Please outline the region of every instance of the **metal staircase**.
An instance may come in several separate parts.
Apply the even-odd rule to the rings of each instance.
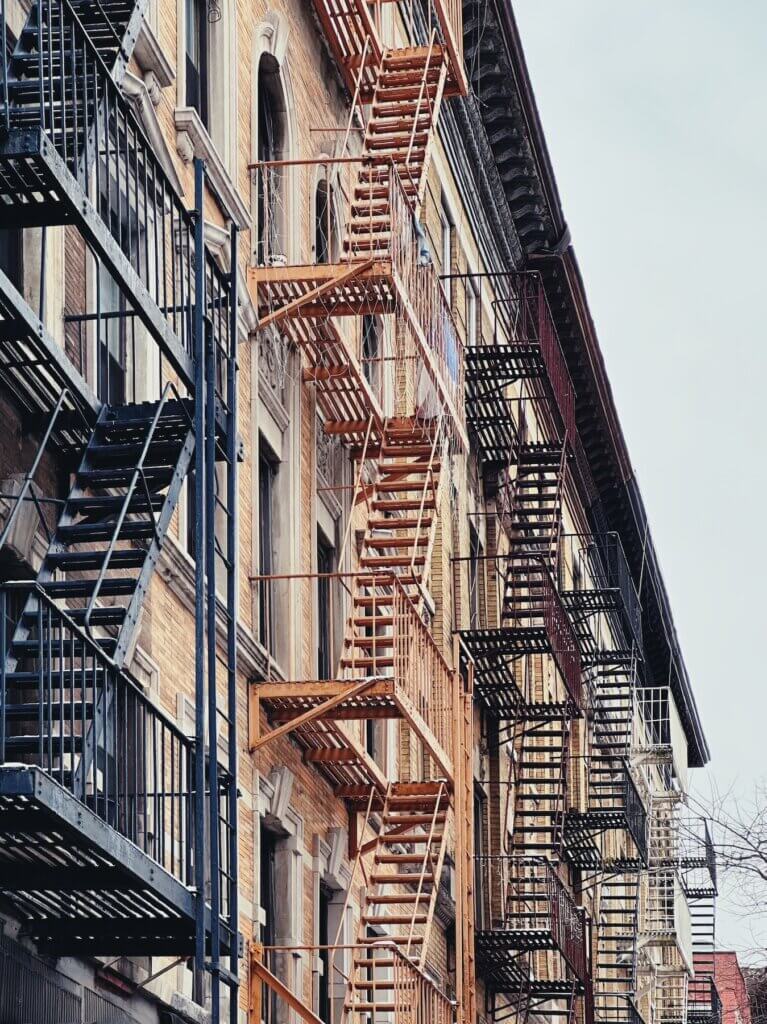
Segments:
[[[638,1015],[633,1000],[636,990],[638,909],[640,877],[638,872],[617,873],[602,881],[599,891],[597,942],[594,966],[594,1003],[595,1019],[606,1024],[635,1024]]]
[[[447,787],[443,782],[428,783],[391,783],[387,789],[381,817],[381,826],[372,851],[373,867],[361,912],[357,946],[368,948],[370,955],[357,961],[350,981],[346,1008],[358,1019],[360,1014],[380,1011],[387,1000],[377,998],[379,991],[385,992],[392,987],[379,974],[393,965],[376,957],[377,947],[394,947],[422,968],[426,958],[431,927],[448,839],[452,828],[452,808]]]
[[[90,429],[76,428],[83,456],[36,579],[0,587],[3,614],[14,628],[0,640],[0,831],[9,863],[33,866],[0,879],[0,887],[41,949],[52,953],[195,956],[195,995],[204,999],[204,968],[209,966],[212,1019],[220,1019],[219,985],[237,988],[236,748],[235,697],[236,456],[236,231],[232,234],[231,271],[225,275],[205,247],[203,225],[204,167],[195,163],[195,209],[187,210],[120,88],[144,16],[144,0],[35,0],[0,77],[0,203],[5,228],[64,226],[82,237],[84,268],[107,273],[119,292],[122,324],[144,324],[146,347],[154,345],[161,383],[171,377],[179,388],[142,382],[120,407],[95,395],[61,346],[47,334],[18,291],[2,277],[4,348],[0,376],[31,412],[44,415],[62,409],[58,394],[68,393],[66,411],[84,410]],[[196,471],[197,545],[195,739],[190,739],[161,711],[126,672],[150,581],[193,457]],[[103,342],[105,312],[98,287],[95,304],[67,310],[66,326]],[[217,705],[216,687],[205,684],[215,673],[216,605],[225,609],[227,708]],[[205,703],[211,746],[220,729],[230,749],[227,767],[205,754]],[[72,437],[71,415],[60,415],[54,442]],[[216,474],[223,466],[227,483],[219,490]],[[9,29],[2,9],[3,45]],[[45,260],[39,271],[44,292]]]
[[[564,817],[566,808],[570,726],[570,719],[563,707],[540,705],[527,708],[523,719],[515,725],[513,738],[515,781],[513,830],[510,849],[524,856],[545,856],[551,859],[558,857],[562,849]]]
[[[447,74],[447,64],[442,52],[431,45],[425,52],[421,49],[386,50],[377,74],[370,117],[367,123],[359,172],[344,246],[348,256],[365,258],[384,255],[390,251],[393,242],[390,176],[395,173],[414,216],[418,216],[425,191],[432,146]]]

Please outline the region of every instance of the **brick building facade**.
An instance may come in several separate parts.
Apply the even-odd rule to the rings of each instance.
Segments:
[[[688,773],[709,755],[553,176],[516,27],[508,0],[384,3],[361,0],[149,0],[10,0],[4,8],[0,161],[0,397],[7,437],[2,449],[0,720],[0,1020],[51,1021],[414,1024],[538,1019],[631,1024],[717,1024],[711,957],[716,876],[708,830],[685,813]]]

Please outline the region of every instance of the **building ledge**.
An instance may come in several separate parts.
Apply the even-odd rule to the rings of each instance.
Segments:
[[[176,142],[179,154],[184,162],[189,163],[196,157],[205,160],[207,182],[218,198],[225,214],[241,229],[247,228],[250,221],[250,214],[247,206],[241,197],[228,172],[218,151],[195,109],[191,107],[175,108],[174,117],[177,136]]]

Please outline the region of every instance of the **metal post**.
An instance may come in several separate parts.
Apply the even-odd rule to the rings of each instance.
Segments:
[[[238,976],[238,874],[237,785],[237,668],[236,653],[238,605],[237,598],[238,537],[237,466],[237,361],[238,327],[237,254],[238,230],[233,224],[231,229],[230,342],[229,364],[227,368],[227,401],[228,413],[226,447],[227,451],[227,547],[226,552],[228,563],[227,586],[227,710],[229,718],[228,768],[229,776],[228,811],[230,816],[228,868],[231,878],[230,884],[229,917],[231,947],[230,954],[230,974]],[[230,993],[230,1024],[238,1024],[238,1007],[237,990],[233,987]]]
[[[193,858],[197,894],[196,915],[194,992],[196,1000],[202,1004],[204,1000],[205,934],[205,720],[205,663],[204,516],[204,480],[205,468],[204,435],[205,424],[204,381],[205,336],[204,323],[204,261],[199,257],[204,247],[203,197],[204,167],[203,161],[195,157],[195,250],[198,256],[195,262],[195,290],[193,316],[194,382],[195,485],[194,490],[195,538],[195,733],[194,843]]]
[[[209,841],[211,930],[210,951],[211,995],[211,1024],[220,1024],[220,926],[221,922],[220,821],[220,801],[218,771],[218,723],[216,665],[216,549],[215,522],[216,500],[215,488],[216,432],[215,405],[216,361],[214,325],[206,316],[205,326],[206,340],[205,420],[205,557],[207,592],[206,596],[207,642],[208,776],[208,829]],[[196,264],[204,266],[204,251],[200,247],[196,251]],[[210,320],[216,321],[215,313]]]

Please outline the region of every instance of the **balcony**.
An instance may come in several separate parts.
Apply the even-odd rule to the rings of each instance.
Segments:
[[[710,829],[706,819],[698,817],[689,817],[680,822],[679,830],[680,844],[680,864],[682,885],[688,898],[696,900],[711,899],[718,894],[716,854]]]
[[[532,978],[533,991],[544,994],[549,984],[552,993],[568,993],[568,982],[582,994],[588,985],[585,911],[577,906],[550,862],[541,858],[487,856],[476,858],[476,926],[477,968],[492,990],[508,994],[525,990],[529,959],[522,955],[541,950],[552,950],[559,954],[559,970],[556,977],[540,976]],[[541,961],[532,959],[533,964],[540,965]]]
[[[444,410],[458,443],[468,449],[464,408],[464,349],[434,265],[423,258],[424,237],[416,232],[414,212],[414,184],[405,183],[389,157],[340,158],[324,162],[288,161],[256,164],[252,169],[263,224],[257,228],[256,265],[248,269],[248,287],[259,316],[260,331],[279,323],[299,348],[306,349],[318,329],[330,328],[343,336],[343,318],[390,314],[395,317],[401,342],[395,355],[408,378],[402,400],[431,407]],[[318,168],[331,175],[335,169],[342,178],[336,188],[335,233],[339,241],[331,263],[287,264],[284,239],[288,215],[283,198],[291,181],[303,196],[310,192]],[[348,364],[329,368],[339,379],[349,372]],[[427,379],[435,392],[432,400],[426,399],[424,389]]]
[[[721,1024],[722,1018],[722,1005],[713,977],[693,977],[688,982],[687,1024]]]
[[[647,771],[648,783],[661,792],[675,792],[681,796],[687,792],[688,772],[688,751],[687,740],[673,694],[670,687],[642,687],[637,690],[637,724],[633,757],[636,765],[656,766],[655,772]]]
[[[505,323],[495,317],[492,340],[466,349],[467,421],[486,463],[503,468],[508,464],[516,435],[517,418],[513,414],[512,402],[507,393],[510,386],[520,381],[539,380],[547,397],[548,419],[556,421],[558,437],[568,435],[572,444],[576,444],[575,409],[575,392],[549,309],[540,275],[536,273],[510,273],[494,280],[498,292],[508,291],[508,296],[499,299],[499,306],[506,307]]]
[[[586,767],[587,779],[588,806],[585,811],[569,810],[565,817],[565,854],[571,863],[581,868],[597,870],[608,866],[613,870],[620,868],[637,870],[648,862],[648,810],[626,762],[603,767],[595,757]],[[598,837],[610,832],[622,834],[627,843],[616,864],[607,859]]]
[[[194,892],[194,833],[197,816],[194,782],[195,746],[145,695],[131,677],[117,668],[98,644],[33,583],[7,584],[0,589],[0,622],[10,622],[20,594],[26,601],[29,633],[8,652],[5,630],[0,633],[0,845],[3,851],[0,891],[41,951],[55,955],[185,955],[194,953],[196,898]],[[220,886],[222,917],[229,910],[230,890],[224,863],[221,878],[211,882]],[[221,792],[222,830],[231,829],[225,784]],[[230,950],[235,939],[220,922],[222,946]],[[211,936],[209,911],[205,934]]]
[[[126,322],[142,324],[166,365],[186,392],[194,392],[194,295],[205,291],[205,316],[220,354],[226,360],[233,305],[233,279],[221,273],[211,254],[203,250],[194,214],[186,209],[100,51],[83,26],[69,0],[41,0],[33,5],[22,40],[28,48],[3,61],[0,88],[6,97],[0,120],[0,203],[5,228],[75,225],[100,270],[109,274],[120,291]],[[78,396],[81,407],[94,403],[79,374],[67,362],[17,292],[2,279],[4,296],[0,312],[11,345],[0,359],[0,373],[37,411],[50,412],[61,384]],[[73,333],[98,331],[104,310],[70,310],[66,324]],[[6,12],[2,11],[2,39],[6,39]],[[58,69],[51,75],[46,60]]]
[[[674,947],[688,973],[692,973],[693,957],[693,939],[690,907],[676,871],[671,869],[655,869],[647,873],[640,903],[640,928],[645,944],[668,947]]]
[[[253,578],[264,615],[262,642],[271,655],[266,678],[251,685],[251,750],[289,731],[303,748],[306,761],[317,766],[344,799],[366,799],[371,785],[383,793],[387,788],[387,778],[366,751],[358,723],[375,718],[403,719],[422,748],[424,760],[431,762],[433,777],[453,779],[457,698],[456,679],[399,578],[391,574],[331,573]],[[317,643],[317,659],[296,660],[283,644],[285,616],[316,600],[317,615],[306,614],[307,632]],[[365,620],[376,624],[360,636],[352,644],[345,630],[352,617],[360,619],[360,607],[365,607]],[[259,706],[263,707],[274,729],[259,733]]]
[[[630,571],[619,535],[613,532],[604,534],[565,534],[560,537],[559,566],[560,593],[569,613],[582,619],[586,628],[592,629],[594,643],[600,643],[605,638],[605,631],[598,630],[600,616],[607,618],[613,644],[624,648],[634,646],[641,652],[642,644],[641,607],[637,590]]]

